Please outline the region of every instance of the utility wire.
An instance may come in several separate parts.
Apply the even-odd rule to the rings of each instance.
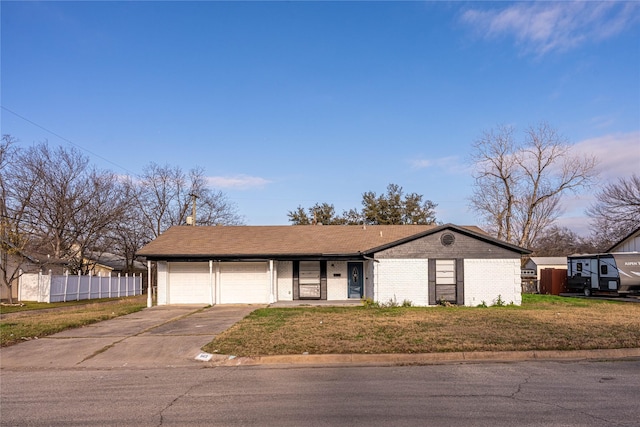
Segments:
[[[104,157],[85,148],[62,136],[27,118],[4,106],[0,106],[4,110],[25,121],[66,142],[114,166],[121,169],[134,177],[138,175],[130,171],[126,168]]]

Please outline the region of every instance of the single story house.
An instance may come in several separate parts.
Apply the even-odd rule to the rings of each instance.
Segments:
[[[369,298],[380,303],[409,301],[416,306],[427,306],[446,301],[460,305],[474,306],[484,303],[490,305],[499,298],[508,303],[521,304],[520,268],[522,256],[531,251],[491,237],[477,227],[465,227],[449,224],[440,226],[416,225],[341,226],[337,225],[281,226],[214,226],[208,227],[174,226],[141,249],[137,254],[157,263],[157,301],[159,305],[174,304],[202,304],[273,303],[277,301],[312,300],[343,300]]]
[[[90,252],[85,255],[85,263],[90,265],[90,274],[97,276],[115,276],[119,274],[124,275],[127,273],[141,274],[146,275],[147,271],[145,264],[137,260],[133,260],[132,270],[127,263],[127,261],[123,256],[105,252]]]
[[[12,252],[3,252],[0,248],[0,270],[6,273],[6,278],[11,282],[11,298],[17,300],[19,296],[19,278],[24,273],[36,273],[40,272],[45,273],[51,272],[56,273],[60,273],[66,269],[67,263],[63,260],[55,258],[45,254],[34,251],[24,250],[16,250],[14,246]],[[9,289],[3,282],[0,282],[0,300],[10,300]],[[10,243],[5,242],[4,245],[9,247]]]

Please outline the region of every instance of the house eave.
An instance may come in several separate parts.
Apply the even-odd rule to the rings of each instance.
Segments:
[[[247,262],[254,261],[280,260],[284,261],[299,260],[326,260],[355,259],[362,260],[365,256],[361,253],[281,253],[277,254],[169,254],[148,254],[144,256],[151,261],[170,261],[174,262],[201,261],[207,261],[211,260],[218,261],[243,261]]]

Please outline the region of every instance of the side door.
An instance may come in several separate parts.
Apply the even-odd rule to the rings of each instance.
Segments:
[[[603,257],[599,259],[599,269],[600,277],[599,286],[600,290],[607,291],[617,291],[619,286],[619,273],[615,261],[613,257]]]

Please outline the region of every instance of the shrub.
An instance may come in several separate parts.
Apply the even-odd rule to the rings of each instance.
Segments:
[[[365,308],[379,308],[380,306],[381,305],[377,302],[373,301],[373,299],[371,298],[362,298],[362,303]]]
[[[389,299],[388,302],[382,304],[381,306],[384,308],[394,308],[399,306],[399,304],[396,299],[395,294],[394,297]]]

